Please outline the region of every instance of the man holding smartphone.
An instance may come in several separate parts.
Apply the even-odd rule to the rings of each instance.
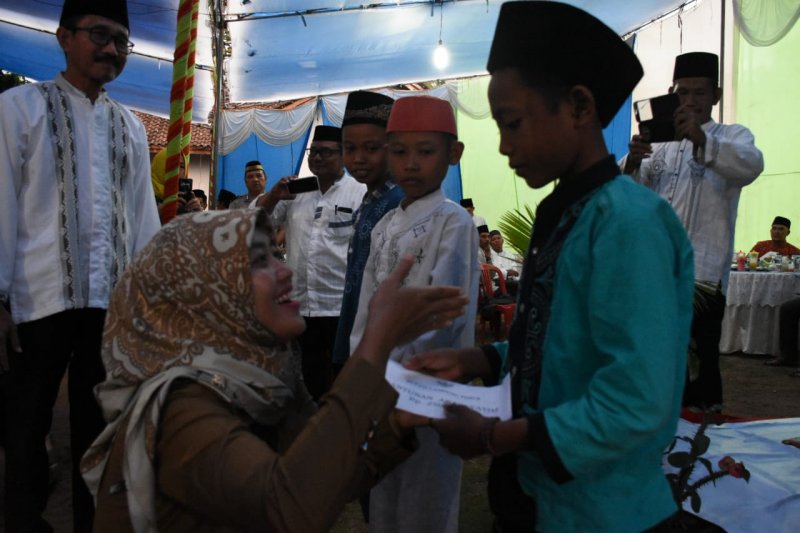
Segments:
[[[308,153],[308,164],[318,183],[318,189],[313,188],[314,181],[289,175],[278,181],[269,192],[258,199],[255,204],[268,210],[276,228],[282,226],[286,233],[287,263],[294,273],[291,299],[299,301],[301,314],[305,319],[308,328],[298,339],[301,347],[304,381],[313,398],[317,400],[327,391],[332,380],[331,354],[335,340],[344,289],[348,245],[354,229],[354,215],[366,191],[366,187],[344,171],[341,129],[329,126],[317,126]],[[292,182],[300,182],[301,186],[294,195],[289,187]]]
[[[689,368],[700,368],[696,375],[690,370],[682,404],[703,409],[719,410],[722,403],[722,386],[719,368],[719,344],[731,258],[733,253],[734,231],[741,188],[752,183],[763,170],[763,155],[755,146],[753,134],[745,127],[737,124],[727,125],[716,123],[711,117],[712,108],[720,99],[718,56],[704,52],[691,52],[676,57],[672,85],[668,91],[677,95],[681,103],[674,114],[675,141],[650,144],[648,139],[635,134],[629,145],[629,152],[621,162],[624,172],[659,194],[671,204],[684,226],[693,245],[696,289]]]

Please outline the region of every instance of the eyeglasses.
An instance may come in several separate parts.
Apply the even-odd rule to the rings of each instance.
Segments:
[[[341,155],[341,152],[342,151],[328,148],[309,148],[305,151],[307,151],[309,159],[319,156],[323,159],[327,159],[336,155]]]
[[[125,37],[121,35],[114,35],[106,28],[102,26],[94,26],[86,28],[78,27],[71,28],[72,31],[83,31],[87,32],[90,40],[95,44],[103,47],[109,44],[113,40],[115,48],[120,55],[129,55],[135,45]]]

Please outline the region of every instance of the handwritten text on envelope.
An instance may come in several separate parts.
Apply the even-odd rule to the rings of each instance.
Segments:
[[[445,418],[444,405],[450,403],[464,405],[487,417],[498,417],[504,421],[512,417],[510,386],[510,375],[506,375],[501,384],[493,387],[472,386],[439,379],[406,369],[400,364],[394,361],[388,361],[386,379],[399,395],[397,407],[418,415],[440,419]]]

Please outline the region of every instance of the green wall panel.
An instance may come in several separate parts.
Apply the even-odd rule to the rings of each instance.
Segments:
[[[794,222],[796,232],[787,239],[795,245],[800,245],[800,104],[800,23],[796,25],[780,42],[768,47],[753,47],[737,33],[735,42],[737,62],[735,80],[736,121],[750,128],[755,137],[756,145],[764,154],[765,170],[755,182],[743,189],[739,206],[734,249],[748,250],[756,241],[769,239],[769,228],[775,215],[786,216]]]

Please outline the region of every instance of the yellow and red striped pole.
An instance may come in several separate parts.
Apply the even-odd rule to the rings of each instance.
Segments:
[[[191,116],[194,73],[194,52],[196,48],[197,26],[197,17],[199,6],[199,0],[181,0],[178,8],[176,42],[173,64],[173,80],[170,97],[170,119],[168,131],[166,173],[164,192],[164,205],[161,211],[162,223],[166,223],[177,214],[178,177],[180,161],[188,153],[191,135]],[[187,87],[189,87],[189,96],[187,100]]]
[[[184,87],[185,87],[183,116],[183,125],[181,143],[181,151],[187,162],[188,161],[191,142],[191,133],[194,83],[195,77],[195,63],[197,40],[199,8],[199,1],[195,0],[192,4],[190,37],[186,71]],[[189,169],[186,169],[187,175]]]

